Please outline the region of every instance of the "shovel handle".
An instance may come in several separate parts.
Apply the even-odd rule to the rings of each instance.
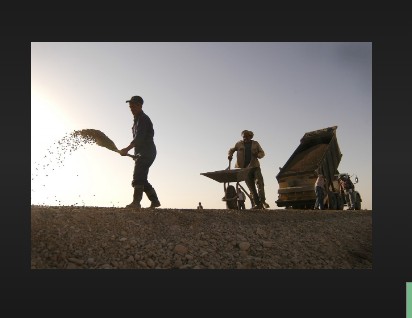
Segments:
[[[140,154],[134,155],[128,154],[126,155],[130,157],[134,160],[138,160],[141,156]]]
[[[139,158],[140,158],[141,155],[140,154],[136,155],[132,155],[127,153],[126,156],[128,156],[135,160]]]

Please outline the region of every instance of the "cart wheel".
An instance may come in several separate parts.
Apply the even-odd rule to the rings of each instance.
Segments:
[[[225,196],[226,198],[226,207],[229,209],[238,209],[237,202],[237,193],[235,188],[233,185],[229,185],[226,190]]]

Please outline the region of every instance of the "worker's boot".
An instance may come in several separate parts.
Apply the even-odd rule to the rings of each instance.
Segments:
[[[266,199],[265,192],[263,187],[263,183],[262,181],[262,185],[259,185],[258,190],[258,192],[261,204],[262,204],[262,208],[264,208],[268,209],[270,207],[269,204],[266,203]]]
[[[263,203],[259,203],[255,205],[251,208],[254,209],[264,209]]]
[[[140,202],[142,198],[144,189],[144,186],[142,185],[135,185],[134,187],[133,202],[127,205],[126,208],[133,208],[140,209],[141,207]]]
[[[148,190],[145,190],[145,192],[147,196],[151,202],[150,208],[154,208],[162,206],[158,198],[156,191],[152,188]]]
[[[268,209],[270,207],[269,204],[266,203],[266,200],[264,196],[260,195],[258,196],[260,196],[260,200],[262,207],[263,208]]]
[[[254,206],[253,204],[252,209],[263,209],[264,207],[263,208],[263,203],[261,202],[259,197],[257,196],[256,196],[253,201],[254,201]]]
[[[252,199],[253,197],[252,209],[263,209],[263,205],[260,199],[256,190],[254,192],[252,189],[251,194]]]

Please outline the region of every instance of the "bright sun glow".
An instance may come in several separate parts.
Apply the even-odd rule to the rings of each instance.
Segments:
[[[56,136],[60,136],[67,132],[67,123],[63,116],[59,113],[57,108],[51,104],[48,100],[36,92],[32,92],[31,107],[31,153],[32,159],[38,159],[44,152],[55,140]]]
[[[36,91],[32,92],[31,109],[31,167],[32,175],[31,179],[32,191],[32,204],[41,204],[48,198],[53,195],[54,188],[68,185],[61,181],[68,177],[63,174],[71,172],[59,169],[59,164],[55,158],[50,154],[50,150],[54,148],[57,141],[65,135],[68,131],[69,124],[63,115],[53,103]]]
[[[123,205],[130,199],[131,187],[125,186],[130,183],[130,174],[121,175],[114,169],[108,169],[108,166],[127,166],[131,172],[133,170],[132,161],[96,145],[88,145],[81,142],[77,144],[70,136],[74,129],[70,122],[53,102],[33,92],[32,97],[31,124],[31,204],[38,205],[88,205],[99,204],[103,206],[114,206]]]

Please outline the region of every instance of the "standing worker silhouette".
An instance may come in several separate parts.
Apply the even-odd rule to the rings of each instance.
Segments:
[[[129,105],[131,111],[133,115],[133,122],[132,131],[133,139],[129,145],[119,151],[120,155],[125,156],[127,155],[128,151],[134,148],[134,154],[139,157],[135,161],[133,174],[132,187],[134,188],[133,201],[125,207],[129,208],[142,208],[140,203],[144,191],[151,203],[150,208],[155,208],[161,206],[156,191],[148,181],[148,176],[149,170],[155,159],[157,154],[157,150],[154,141],[154,131],[152,122],[148,115],[143,112],[142,107],[144,102],[142,97],[138,96],[134,96],[125,102],[130,104]]]
[[[238,198],[237,196],[238,204],[238,208],[239,210],[244,209],[245,209],[245,195],[239,187],[237,190],[237,192]]]
[[[315,210],[319,208],[320,210],[324,210],[324,206],[325,188],[325,183],[326,181],[323,175],[319,173],[317,178],[315,182],[315,189],[316,199],[314,209]]]
[[[231,162],[234,152],[237,151],[237,160],[235,166],[237,168],[241,168],[252,167],[245,181],[251,193],[254,202],[253,209],[257,209],[270,208],[266,201],[264,186],[264,180],[261,171],[259,160],[265,156],[265,153],[259,143],[258,141],[252,140],[254,133],[248,130],[243,130],[241,133],[243,140],[238,141],[233,148],[230,148],[228,152],[228,158]],[[257,190],[255,185],[255,184],[257,185]]]

